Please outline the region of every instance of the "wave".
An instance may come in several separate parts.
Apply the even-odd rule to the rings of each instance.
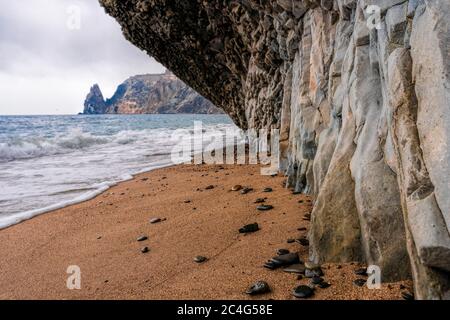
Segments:
[[[126,145],[141,142],[151,142],[153,146],[164,147],[168,147],[174,144],[174,140],[167,146],[168,138],[173,135],[181,140],[190,135],[191,130],[187,128],[183,128],[175,130],[161,129],[127,130],[121,131],[111,135],[95,135],[89,132],[85,132],[78,128],[63,133],[61,133],[53,137],[36,137],[12,138],[8,141],[4,142],[0,142],[0,163],[26,159],[70,153],[76,151],[85,149],[96,146],[121,145]],[[205,139],[219,134],[226,127],[216,126],[209,126],[202,130],[205,135]]]

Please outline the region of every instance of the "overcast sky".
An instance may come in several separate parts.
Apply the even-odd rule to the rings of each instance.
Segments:
[[[75,114],[82,111],[84,99],[93,83],[98,83],[105,97],[110,97],[120,83],[130,76],[145,73],[159,73],[165,70],[161,65],[125,40],[116,21],[104,13],[97,0],[0,0],[0,114]]]

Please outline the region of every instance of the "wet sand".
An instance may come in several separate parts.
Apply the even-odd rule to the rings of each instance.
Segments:
[[[287,239],[305,236],[308,231],[298,231],[299,228],[309,228],[309,221],[303,220],[304,214],[312,212],[311,198],[295,194],[283,187],[284,177],[261,176],[259,166],[238,165],[232,166],[182,165],[157,170],[137,176],[134,180],[121,183],[92,200],[39,216],[33,219],[0,231],[0,299],[286,299],[293,300],[292,291],[296,286],[309,283],[309,279],[298,280],[296,275],[285,273],[281,270],[271,271],[262,267],[265,261],[276,255],[277,249],[284,248],[298,253],[303,260],[307,259],[308,248],[296,243],[288,244]],[[352,281],[360,277],[354,274],[359,264],[323,264],[324,279],[332,285],[326,289],[317,288],[313,299],[401,299],[402,287],[411,288],[411,281],[385,284],[378,291],[355,286]],[[258,280],[267,281],[272,289],[271,293],[256,297],[250,297],[244,293],[249,285]],[[77,265],[81,270],[81,290],[67,290],[67,267]],[[267,196],[266,204],[274,205],[274,209],[266,212],[257,211],[254,200]],[[238,234],[242,225],[258,222],[261,230],[251,234]],[[251,187],[255,190],[244,195],[229,190],[236,184]],[[192,260],[199,255],[207,257],[207,262],[198,265]],[[150,224],[151,218],[166,218],[162,223]],[[136,241],[140,235],[148,236],[148,240],[141,242]],[[262,192],[265,187],[274,188],[272,193]],[[140,252],[145,245],[151,250],[147,253]],[[211,184],[215,188],[207,189]]]

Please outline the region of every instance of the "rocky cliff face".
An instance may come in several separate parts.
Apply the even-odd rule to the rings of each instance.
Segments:
[[[281,170],[287,173],[289,186],[316,196],[310,235],[311,259],[321,262],[357,260],[380,266],[384,280],[395,280],[413,276],[417,298],[424,299],[450,298],[450,157],[448,148],[450,137],[450,2],[446,0],[294,0],[261,1],[251,0],[232,1],[100,0],[107,12],[119,21],[127,39],[156,58],[192,87],[223,109],[243,128],[281,128]]]
[[[118,87],[113,97],[105,101],[98,85],[94,85],[86,98],[84,105],[84,114],[159,114],[182,113],[193,113],[204,114],[223,113],[223,111],[216,107],[209,101],[201,96],[168,71],[164,74],[151,75],[151,74],[134,76],[128,79]]]

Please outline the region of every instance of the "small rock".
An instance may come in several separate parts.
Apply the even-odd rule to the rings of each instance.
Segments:
[[[342,269],[342,265],[337,265],[337,269]]]
[[[148,247],[143,247],[141,250],[142,253],[148,253],[150,251]]]
[[[210,185],[206,187],[205,190],[209,190],[214,189],[214,186],[212,185]]]
[[[255,232],[259,230],[259,227],[258,223],[254,223],[252,224],[246,225],[243,227],[239,229],[239,233],[251,233]]]
[[[294,195],[298,195],[302,193],[301,191],[293,191],[292,194]]]
[[[361,268],[356,270],[353,272],[357,275],[362,276],[368,276],[367,271],[367,269],[365,268]]]
[[[258,281],[249,288],[246,292],[246,294],[252,295],[256,295],[263,294],[267,293],[271,291],[269,286],[267,282],[263,281]]]
[[[244,195],[254,190],[251,188],[245,187],[247,188],[242,189],[240,193],[243,195]]]
[[[257,204],[266,202],[265,201],[265,199],[263,198],[260,198],[256,199],[254,203]]]
[[[207,258],[203,256],[198,256],[194,258],[194,262],[198,263],[202,263],[207,261]]]
[[[273,189],[269,187],[267,187],[262,191],[268,193],[269,193],[273,191]]]
[[[414,300],[414,294],[410,293],[412,292],[405,291],[401,293],[402,298],[405,300]]]
[[[363,287],[366,283],[366,280],[364,279],[357,279],[353,281],[353,284],[359,287]]]
[[[288,254],[291,252],[287,249],[278,249],[277,251],[277,255],[281,255]]]
[[[143,235],[143,236],[138,237],[137,240],[139,242],[145,241],[148,240],[148,237]]]
[[[191,203],[191,200],[185,200],[184,203],[187,204]]]
[[[293,293],[294,297],[304,299],[311,297],[314,293],[314,291],[311,287],[303,285],[301,285],[296,288]]]
[[[327,282],[324,281],[318,284],[318,285],[321,289],[325,289],[331,286],[332,285]]]
[[[257,207],[257,210],[261,211],[265,211],[272,210],[274,207],[271,205],[261,205]]]
[[[300,274],[304,274],[305,272],[305,268],[304,264],[294,264],[287,268],[283,269],[284,272],[289,273]]]
[[[309,240],[305,238],[299,238],[301,239],[297,239],[296,242],[298,242],[300,245],[305,246],[309,246]]]
[[[297,277],[297,280],[302,280],[303,278],[303,277],[300,273]]]
[[[301,227],[296,230],[300,231],[305,231],[308,229],[305,227]]]
[[[295,242],[295,239],[289,238],[291,239],[287,239],[287,243],[290,244]]]
[[[318,276],[313,276],[311,279],[311,283],[315,285],[317,285],[323,282],[324,280],[324,279]]]
[[[232,191],[238,191],[242,189],[242,186],[240,185],[236,185],[232,187],[231,190]]]
[[[161,218],[154,218],[150,220],[150,222],[151,224],[155,224],[161,222],[162,221]]]

